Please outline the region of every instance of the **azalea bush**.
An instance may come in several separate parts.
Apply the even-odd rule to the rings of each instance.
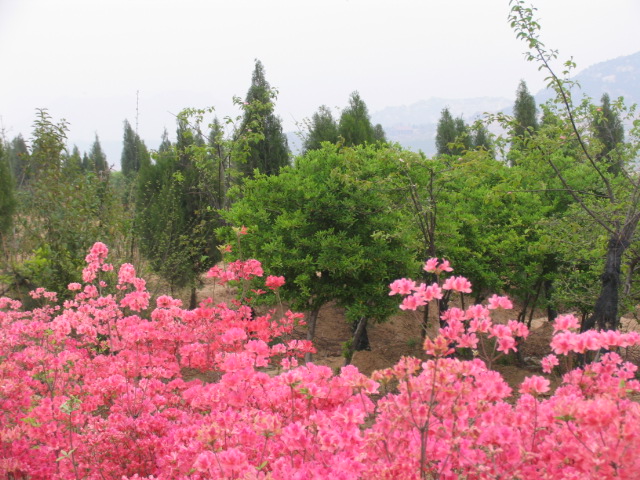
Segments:
[[[59,303],[55,293],[39,289],[31,293],[41,306],[26,312],[16,300],[0,299],[0,479],[23,479],[536,479],[633,478],[640,469],[640,407],[633,399],[640,391],[640,383],[635,379],[636,367],[623,361],[617,350],[640,343],[639,334],[595,331],[577,334],[577,319],[567,315],[556,319],[551,355],[542,362],[547,373],[556,368],[562,356],[606,350],[597,361],[565,373],[562,384],[551,396],[549,378],[535,375],[527,378],[515,393],[489,365],[500,355],[514,350],[528,332],[522,323],[495,324],[490,317],[493,310],[512,306],[506,297],[492,296],[486,304],[448,310],[438,336],[424,340],[428,361],[404,357],[397,365],[367,377],[351,365],[334,374],[330,368],[297,362],[313,345],[292,338],[294,326],[301,323],[301,315],[282,311],[256,316],[246,300],[216,304],[211,298],[192,311],[183,309],[180,301],[164,295],[158,298],[153,309],[144,282],[127,263],[117,269],[107,262],[107,248],[98,242],[89,253],[82,283],[68,285],[73,298]],[[472,291],[468,279],[449,275],[451,266],[432,258],[425,267],[439,276],[433,286],[402,279],[392,283],[390,293],[404,296],[402,308],[409,310],[424,306],[448,290],[462,294]],[[218,283],[255,280],[265,275],[259,262],[250,259],[209,271]],[[265,288],[277,292],[286,279],[273,275],[265,279]],[[475,352],[472,361],[456,358],[458,347]]]

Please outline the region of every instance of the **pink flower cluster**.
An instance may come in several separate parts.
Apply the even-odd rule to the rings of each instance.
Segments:
[[[195,310],[184,310],[180,301],[165,295],[156,298],[156,308],[144,315],[145,285],[129,264],[120,267],[117,285],[110,294],[97,277],[106,263],[106,247],[96,246],[90,255],[85,285],[70,285],[76,297],[59,306],[55,297],[41,290],[33,294],[43,299],[43,306],[24,312],[19,302],[0,297],[0,478],[16,480],[86,480],[325,479],[441,480],[517,478],[523,480],[597,478],[602,480],[635,478],[640,470],[640,406],[633,398],[640,393],[635,367],[612,352],[584,368],[568,372],[552,396],[548,378],[533,375],[524,380],[515,399],[505,381],[479,358],[466,361],[451,357],[456,348],[486,349],[486,357],[518,348],[515,339],[527,336],[526,326],[518,323],[494,324],[490,313],[496,308],[511,308],[506,297],[491,297],[487,304],[451,309],[443,315],[446,325],[437,337],[424,342],[433,359],[402,358],[394,367],[366,376],[350,365],[335,373],[329,367],[297,363],[313,346],[290,336],[302,315],[288,312],[278,319],[271,313],[253,318],[249,306],[205,303]],[[585,337],[585,345],[616,348],[640,341],[635,335],[601,332]],[[437,298],[439,290],[404,279],[392,283],[392,292],[425,300]],[[558,318],[555,343],[565,339],[573,352],[583,349],[572,318]],[[235,278],[263,274],[256,260],[230,267]],[[284,279],[269,276],[268,288],[280,288]],[[552,366],[558,359],[553,354],[542,362]],[[215,276],[225,279],[222,268]]]

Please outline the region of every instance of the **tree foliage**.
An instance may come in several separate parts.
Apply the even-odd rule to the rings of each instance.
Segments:
[[[323,142],[337,143],[339,138],[338,126],[328,106],[323,105],[319,107],[318,111],[314,113],[308,126],[308,134],[304,141],[303,152],[305,153],[311,150],[320,149]]]
[[[245,103],[253,107],[246,109],[240,131],[254,130],[261,135],[253,139],[250,145],[249,151],[243,163],[239,166],[246,176],[252,176],[255,169],[267,175],[277,174],[281,168],[289,164],[289,151],[287,139],[282,130],[281,120],[274,114],[274,102],[278,93],[270,87],[266,79],[263,64],[256,59],[250,88],[247,93]]]
[[[384,131],[380,125],[374,126],[371,121],[367,106],[357,91],[353,91],[349,98],[348,106],[342,111],[338,127],[338,135],[344,139],[344,144],[348,146],[362,145],[368,143],[374,143],[378,141],[385,141]]]
[[[8,231],[11,226],[16,205],[15,192],[15,184],[11,169],[9,162],[9,158],[3,141],[0,139],[0,243],[4,234]]]
[[[397,152],[388,149],[377,150],[372,146],[341,149],[334,145],[325,144],[321,149],[311,151],[297,160],[295,167],[284,168],[278,176],[261,175],[245,183],[236,202],[225,216],[235,226],[245,225],[251,233],[243,243],[243,255],[262,256],[266,269],[284,274],[288,281],[281,292],[295,307],[316,313],[323,304],[332,300],[345,307],[348,320],[356,322],[364,317],[382,321],[395,310],[385,291],[390,279],[407,274],[413,255],[407,248],[406,229],[402,227],[402,213],[394,205],[390,187],[380,181],[397,168]]]

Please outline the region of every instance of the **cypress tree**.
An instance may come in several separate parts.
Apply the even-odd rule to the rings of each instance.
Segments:
[[[278,173],[281,168],[289,164],[289,151],[287,139],[282,130],[281,120],[274,113],[274,105],[272,101],[275,97],[275,93],[271,88],[265,77],[264,67],[260,61],[256,59],[251,84],[246,96],[246,104],[248,104],[242,123],[241,132],[255,129],[262,134],[262,138],[256,141],[250,141],[246,161],[239,167],[245,175],[252,176],[254,169],[258,169],[261,173],[269,175]]]
[[[101,174],[107,173],[109,171],[109,167],[105,153],[103,151],[99,141],[98,135],[96,133],[94,142],[89,153],[89,157],[92,165],[96,173]]]
[[[9,163],[9,158],[3,142],[0,139],[0,239],[10,228],[14,211],[16,206],[15,193],[15,186]]]
[[[538,130],[537,109],[535,99],[529,92],[525,81],[521,80],[516,92],[516,98],[513,109],[514,115],[516,122],[514,129],[514,134],[516,137],[523,138],[531,135]]]
[[[83,170],[82,157],[78,148],[75,144],[70,155],[65,158],[63,169],[67,172],[74,174],[73,173]]]
[[[321,143],[324,142],[336,143],[339,137],[338,126],[330,110],[327,106],[323,105],[313,115],[309,127],[309,133],[304,142],[303,150],[305,153],[311,150],[315,150],[321,148]]]
[[[612,173],[618,173],[621,167],[620,162],[615,157],[614,151],[618,145],[624,142],[624,127],[618,115],[612,108],[609,96],[606,92],[601,98],[602,103],[598,110],[599,114],[594,121],[594,132],[595,136],[602,144],[602,149],[597,155],[597,159],[601,161],[606,159],[610,164],[608,170]]]
[[[19,189],[28,181],[28,175],[29,153],[26,143],[21,134],[18,134],[9,144],[6,149],[7,158],[16,185]]]
[[[461,155],[466,150],[470,149],[472,145],[471,139],[467,133],[467,126],[462,117],[453,118],[448,108],[444,108],[441,113],[436,132],[436,145],[437,153],[441,155]]]
[[[350,95],[348,107],[343,110],[339,123],[338,130],[339,135],[344,139],[345,145],[351,146],[369,143],[375,143],[377,139],[376,136],[380,136],[379,130],[377,134],[371,122],[367,106],[356,90]]]
[[[125,176],[132,176],[140,170],[141,166],[150,162],[150,156],[147,147],[137,134],[134,131],[128,121],[127,119],[124,123],[123,148],[121,158],[121,167],[122,171]]]

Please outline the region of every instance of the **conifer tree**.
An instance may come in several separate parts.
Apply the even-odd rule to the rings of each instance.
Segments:
[[[78,148],[75,144],[70,155],[65,158],[64,170],[67,172],[78,172],[83,170],[82,157]]]
[[[350,146],[361,145],[367,143],[375,143],[377,139],[375,130],[371,122],[370,116],[366,105],[356,90],[350,95],[348,107],[344,109],[341,115],[338,128],[338,133],[344,140],[345,145]]]
[[[109,170],[109,165],[108,165],[105,153],[103,151],[99,141],[98,135],[96,133],[94,142],[89,153],[89,157],[92,165],[96,173],[101,174],[107,173]]]
[[[256,60],[252,78],[252,82],[246,96],[246,103],[250,106],[245,113],[240,131],[251,130],[255,129],[262,134],[262,138],[256,141],[250,142],[249,149],[245,163],[239,166],[245,175],[252,176],[255,169],[267,175],[277,174],[281,168],[289,164],[289,151],[287,139],[282,130],[281,120],[274,113],[274,104],[275,92],[270,86],[265,77],[264,67],[260,61]]]
[[[122,171],[125,176],[131,176],[138,172],[143,164],[148,164],[150,161],[149,151],[144,143],[133,129],[126,119],[124,123],[123,148],[121,158],[121,167]]]
[[[321,142],[337,143],[339,137],[338,126],[328,106],[322,105],[317,112],[313,114],[309,127],[309,132],[307,137],[304,142],[303,150],[305,153],[311,150],[315,150],[321,148]]]
[[[16,207],[15,192],[15,186],[9,163],[9,159],[3,142],[0,139],[0,241],[3,235],[8,231],[12,222],[12,217]]]
[[[22,188],[28,179],[28,174],[29,152],[25,141],[21,134],[18,134],[8,145],[6,149],[6,154],[13,176],[17,188]]]
[[[467,132],[467,126],[462,117],[453,118],[448,108],[443,108],[437,127],[436,138],[436,147],[438,155],[458,155],[462,154],[464,150],[469,150],[471,147],[471,140]]]
[[[475,148],[481,148],[493,154],[493,147],[490,135],[487,129],[484,125],[480,124],[475,126],[472,138],[472,146]]]
[[[516,137],[523,138],[527,136],[531,136],[538,129],[537,110],[535,99],[529,92],[525,81],[521,80],[516,92],[516,99],[514,105],[514,116],[517,122],[515,128],[514,134]]]
[[[612,173],[618,173],[620,170],[619,160],[615,158],[614,151],[617,146],[624,142],[624,128],[618,115],[612,108],[609,96],[606,92],[601,98],[602,103],[598,110],[599,114],[594,121],[594,130],[595,136],[602,144],[602,150],[598,153],[597,158],[601,161],[606,159],[610,164],[608,170]]]

